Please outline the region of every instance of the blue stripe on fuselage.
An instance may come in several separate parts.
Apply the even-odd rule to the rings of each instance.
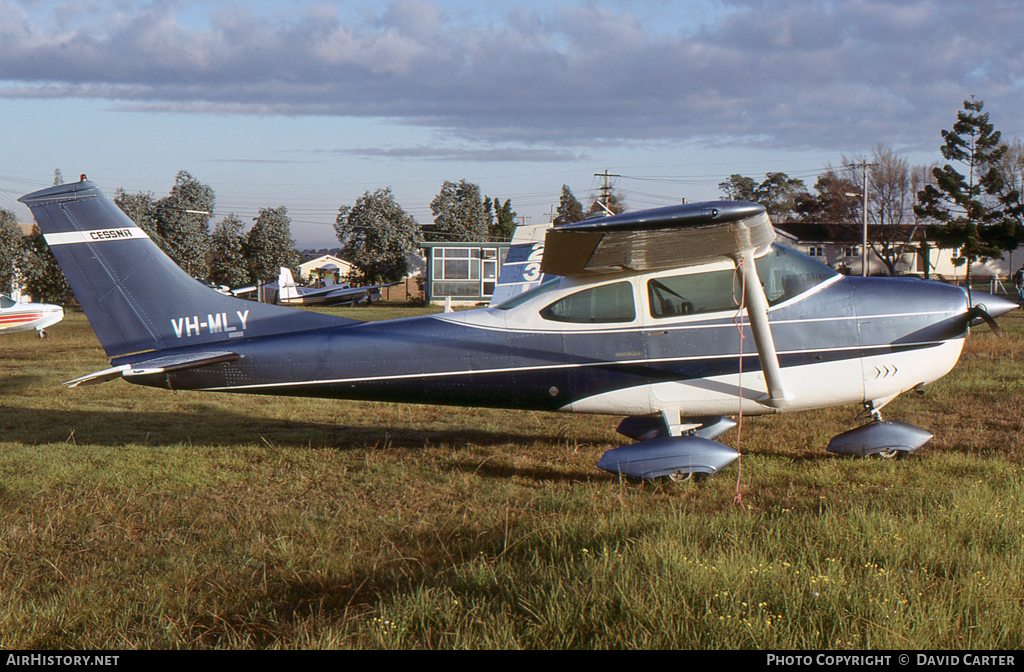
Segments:
[[[602,331],[522,331],[481,328],[435,316],[376,322],[235,341],[229,344],[243,359],[229,364],[139,378],[135,382],[182,389],[199,389],[453,405],[463,405],[554,410],[595,394],[652,383],[735,374],[739,370],[740,336],[732,317],[719,316],[705,321]],[[847,278],[807,298],[771,311],[772,329],[782,368],[930,347],[964,333],[962,291],[937,283]],[[742,370],[755,371],[761,369],[746,325]]]

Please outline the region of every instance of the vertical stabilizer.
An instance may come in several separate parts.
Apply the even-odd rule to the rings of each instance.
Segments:
[[[297,302],[301,297],[295,281],[289,268],[281,266],[278,281],[278,300],[283,303]]]
[[[255,303],[222,294],[186,274],[128,217],[91,182],[84,179],[80,182],[55,186],[19,198],[30,209],[106,353],[111,357],[192,345],[227,342],[233,339],[335,326],[356,321],[276,306]]]

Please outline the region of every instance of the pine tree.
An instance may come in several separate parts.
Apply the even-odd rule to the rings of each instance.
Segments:
[[[490,234],[491,238],[495,240],[510,240],[515,232],[516,226],[515,221],[517,214],[512,208],[510,199],[506,199],[504,203],[501,203],[499,198],[495,197],[493,201],[495,213],[495,221],[491,229]]]
[[[936,222],[929,227],[929,236],[936,240],[939,247],[959,250],[953,258],[954,265],[967,265],[966,280],[970,287],[971,265],[977,261],[1000,256],[1016,238],[1013,223],[1008,221],[998,200],[1002,181],[996,165],[1007,150],[1000,142],[1000,134],[989,121],[989,113],[982,113],[983,103],[972,99],[965,102],[951,131],[943,130],[944,144],[941,149],[943,157],[960,165],[965,173],[959,172],[950,164],[932,169],[936,184],[927,186],[919,192],[915,213]]]
[[[582,204],[576,198],[568,186],[564,184],[563,185],[554,223],[558,225],[581,221],[585,218]]]

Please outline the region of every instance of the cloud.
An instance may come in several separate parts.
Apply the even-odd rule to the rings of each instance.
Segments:
[[[915,0],[721,1],[725,11],[701,25],[689,23],[685,5],[664,2],[662,20],[593,4],[562,4],[538,11],[525,6],[482,20],[450,15],[439,2],[400,0],[362,19],[339,15],[338,8],[312,4],[290,18],[262,15],[244,5],[228,4],[207,13],[204,21],[183,21],[187,3],[115,3],[104,11],[46,15],[0,0],[0,97],[79,97],[107,99],[126,110],[197,113],[379,117],[440,130],[466,142],[526,146],[542,153],[600,141],[742,142],[775,147],[830,149],[934,141],[938,128],[949,127],[962,99],[977,94],[998,123],[1001,114],[1019,129],[1024,98],[1024,14],[1015,0],[977,0],[968,4]]]

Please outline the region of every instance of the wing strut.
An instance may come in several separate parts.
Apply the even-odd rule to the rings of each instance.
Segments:
[[[740,251],[740,265],[744,278],[745,295],[744,299],[747,309],[747,313],[766,384],[767,394],[758,400],[761,404],[776,408],[785,407],[793,397],[786,393],[783,385],[780,366],[768,320],[768,304],[756,270],[753,247]]]

